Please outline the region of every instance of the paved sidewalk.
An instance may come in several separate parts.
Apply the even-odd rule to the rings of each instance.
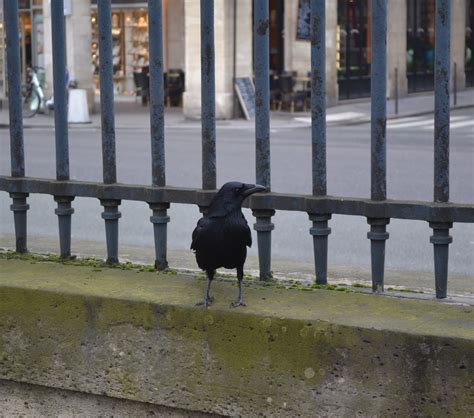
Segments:
[[[149,107],[145,107],[132,98],[117,98],[115,105],[115,120],[117,129],[149,129],[150,124],[149,117]],[[347,125],[366,122],[370,121],[370,99],[342,102],[338,106],[328,107],[326,112],[328,126],[335,125]],[[396,116],[394,110],[395,104],[393,100],[387,101],[387,117],[391,119],[432,113],[434,109],[434,94],[430,93],[421,95],[410,95],[399,100],[399,112]],[[310,112],[297,112],[293,113],[280,111],[271,111],[271,129],[292,128],[309,126],[311,122]],[[165,124],[167,128],[174,128],[191,129],[200,128],[200,121],[188,119],[184,117],[180,108],[167,108],[165,114]],[[24,128],[42,127],[47,128],[54,126],[53,114],[45,115],[41,114],[29,119],[24,119]],[[452,105],[451,109],[474,107],[474,89],[471,88],[458,93],[456,106]],[[254,125],[254,120],[248,121],[243,119],[217,121],[217,126],[221,128],[236,129],[246,128],[251,129]],[[91,124],[71,124],[70,128],[83,127],[100,128],[100,113],[96,113],[91,116]],[[0,128],[8,128],[8,108],[4,106],[0,113]],[[95,109],[99,109],[98,103]]]

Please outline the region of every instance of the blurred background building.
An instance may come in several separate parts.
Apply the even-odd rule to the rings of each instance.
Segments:
[[[370,65],[371,61],[370,38],[370,0],[326,0],[327,82],[327,97],[329,105],[345,100],[362,98],[370,96]],[[395,93],[395,73],[398,74],[398,96],[433,90],[435,0],[388,0],[388,93],[391,98]],[[310,68],[309,15],[310,0],[270,0],[270,57],[272,97],[276,98],[275,108],[303,110],[304,104],[286,107],[286,98],[298,98],[297,93],[309,89],[308,74]],[[167,105],[182,106],[186,116],[200,116],[200,49],[199,0],[163,0],[164,64],[167,77]],[[217,117],[231,118],[234,99],[233,81],[235,77],[252,77],[252,11],[252,0],[215,0],[216,86]],[[113,13],[112,20],[114,79],[116,96],[135,97],[145,83],[148,66],[148,18],[146,1],[128,0],[112,0]],[[96,0],[65,0],[65,12],[67,47],[67,65],[70,77],[78,82],[78,86],[88,91],[89,105],[92,110],[98,90],[98,48]],[[45,87],[50,93],[52,70],[50,0],[20,0],[20,36],[22,71],[25,79],[27,66],[39,66],[45,68]],[[473,30],[474,22],[474,0],[452,0],[451,53],[457,87],[461,89],[474,86]],[[0,0],[0,47],[0,96],[6,96],[3,10],[3,2],[9,0]]]

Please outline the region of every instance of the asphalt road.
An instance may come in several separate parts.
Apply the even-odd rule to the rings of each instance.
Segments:
[[[409,200],[431,200],[433,195],[433,141],[432,116],[423,116],[390,122],[388,128],[388,197]],[[327,161],[328,191],[331,195],[359,197],[370,197],[370,124],[327,127]],[[302,123],[300,127],[271,129],[272,189],[278,192],[311,193],[311,151],[309,127]],[[388,228],[390,235],[386,250],[386,267],[393,270],[427,272],[433,271],[433,251],[428,239],[432,232],[425,221],[392,220]],[[450,162],[451,202],[474,203],[474,126],[472,109],[453,111]],[[201,187],[201,132],[184,124],[166,128],[167,183],[174,186]],[[255,181],[254,130],[246,124],[237,130],[224,124],[218,128],[217,156],[218,185],[230,180]],[[368,228],[365,218],[335,215],[330,222],[329,261],[331,267],[370,269],[370,245],[366,235]],[[310,223],[305,213],[278,212],[274,218],[273,256],[284,264],[284,259],[311,264],[313,257],[312,240],[309,234]],[[118,182],[149,184],[151,174],[148,126],[117,130],[117,146]],[[100,130],[88,127],[71,129],[70,134],[71,178],[81,180],[102,181]],[[54,135],[50,128],[25,129],[26,175],[55,178],[54,150]],[[120,221],[120,245],[152,247],[153,243],[149,209],[145,203],[123,202],[120,208],[123,215]],[[105,234],[99,201],[81,198],[74,201],[73,240],[104,241]],[[474,225],[456,224],[451,231],[454,240],[450,248],[450,273],[474,276]],[[57,234],[57,219],[53,212],[56,205],[51,197],[34,195],[29,197],[29,235],[53,239]],[[170,249],[188,251],[191,233],[200,215],[196,206],[173,205],[169,212],[171,219],[168,236]],[[0,237],[10,236],[14,230],[8,194],[1,192],[0,197]],[[0,173],[10,174],[8,130],[0,130]],[[245,210],[249,223],[254,223],[250,211]],[[257,255],[255,245],[250,254]]]

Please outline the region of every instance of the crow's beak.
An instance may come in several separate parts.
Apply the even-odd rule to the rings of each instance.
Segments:
[[[245,189],[242,194],[245,198],[246,197],[255,193],[259,192],[263,192],[267,190],[266,187],[256,184],[258,185],[247,184]]]

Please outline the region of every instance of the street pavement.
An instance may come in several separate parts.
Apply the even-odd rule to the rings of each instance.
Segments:
[[[433,200],[433,114],[425,114],[390,119],[388,123],[388,198],[408,200]],[[361,119],[356,124],[342,120],[328,124],[327,141],[328,171],[328,193],[335,196],[370,197],[370,125]],[[272,169],[272,189],[277,192],[311,193],[311,143],[309,126],[303,119],[305,115],[287,114],[284,120],[277,113],[273,118],[271,137]],[[391,233],[386,252],[387,281],[412,287],[433,287],[433,250],[429,240],[432,231],[424,221],[392,220],[387,230]],[[330,222],[332,233],[329,238],[329,269],[331,277],[370,279],[370,242],[366,236],[369,227],[364,218],[336,215]],[[150,184],[150,160],[149,127],[146,114],[138,104],[128,103],[123,108],[130,107],[130,112],[117,114],[117,162],[119,183]],[[167,183],[174,186],[201,187],[201,141],[198,121],[183,121],[177,112],[167,111],[166,135]],[[273,219],[275,226],[273,241],[274,271],[293,276],[311,274],[313,256],[312,241],[309,231],[310,223],[305,213],[278,212]],[[233,179],[250,182],[255,180],[255,151],[253,122],[239,121],[222,121],[217,124],[217,155],[218,185]],[[452,110],[451,141],[451,202],[474,203],[474,120],[472,107]],[[138,202],[123,202],[121,206],[120,234],[121,256],[147,262],[153,260],[153,238],[150,211],[146,204]],[[94,123],[70,129],[71,178],[80,180],[102,181],[100,126]],[[74,200],[73,231],[73,252],[103,256],[105,236],[100,203],[94,199]],[[454,240],[450,248],[450,289],[474,293],[474,225],[455,224],[451,232]],[[54,214],[55,204],[50,196],[33,195],[28,198],[30,249],[37,251],[51,251],[57,248],[57,220]],[[189,246],[191,233],[200,214],[196,206],[172,205],[170,212],[169,236],[170,259],[174,266],[196,268]],[[26,175],[53,178],[55,174],[53,130],[47,123],[37,124],[25,130]],[[6,193],[0,193],[0,247],[13,247],[13,223],[9,206],[11,202]],[[0,128],[0,174],[10,174],[8,130]],[[255,244],[250,253],[248,268],[257,269]],[[250,211],[244,210],[249,223],[254,222]],[[339,114],[346,114],[348,110],[341,107]]]

